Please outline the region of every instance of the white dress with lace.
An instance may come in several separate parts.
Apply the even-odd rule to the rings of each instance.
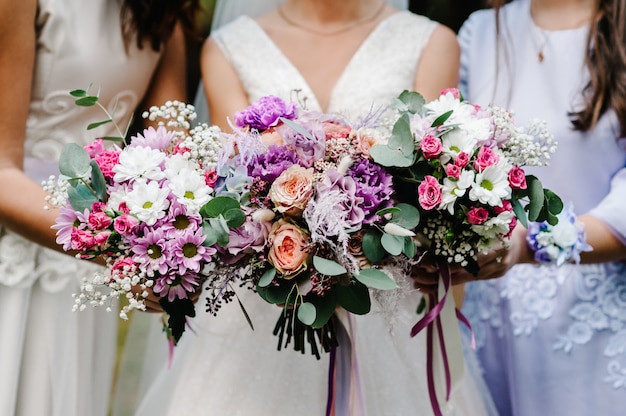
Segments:
[[[81,278],[94,272],[95,266],[38,246],[0,226],[0,415],[25,416],[97,416],[106,414],[115,354],[117,313],[106,313],[104,308],[76,313],[72,312],[73,301],[72,294],[78,291]],[[91,82],[93,94],[101,87],[100,101],[111,109],[115,100],[122,127],[143,95],[158,60],[158,54],[148,50],[139,51],[131,44],[128,55],[124,53],[119,22],[120,10],[118,3],[107,0],[66,0],[62,1],[40,0],[35,25],[37,31],[36,56],[25,144],[25,173],[38,182],[57,172],[57,161],[64,143],[74,142],[84,144],[96,137],[114,133],[109,129],[86,130],[88,123],[105,118],[98,108],[76,107],[68,91],[87,87]],[[42,210],[46,201],[40,201]]]
[[[311,355],[303,355],[288,348],[277,352],[277,338],[271,334],[281,310],[263,301],[251,291],[239,290],[239,296],[255,326],[252,332],[236,301],[229,303],[215,317],[202,313],[192,324],[193,332],[187,332],[175,352],[173,369],[162,373],[145,399],[138,414],[231,415],[325,415],[327,400],[328,354],[318,361]],[[356,364],[364,408],[352,407],[351,415],[432,415],[427,391],[425,361],[425,337],[421,334],[414,338],[409,336],[410,328],[419,318],[415,311],[419,300],[418,293],[409,291],[408,295],[400,301],[393,319],[383,314],[379,303],[374,299],[370,315],[351,317],[350,328],[356,350]],[[392,99],[405,89],[411,89],[420,53],[435,25],[431,20],[401,11],[386,19],[372,32],[352,58],[333,90],[328,111],[339,112],[355,117],[366,115],[373,109],[388,105]],[[277,95],[289,100],[294,89],[300,90],[299,98],[305,98],[309,108],[320,110],[318,102],[304,79],[253,19],[243,16],[214,33],[213,37],[236,70],[252,103],[263,95]],[[462,379],[445,410],[450,415],[478,416],[488,414],[471,378]]]

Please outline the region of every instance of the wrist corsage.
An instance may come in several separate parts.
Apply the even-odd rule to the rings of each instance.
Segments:
[[[534,257],[535,261],[546,264],[553,264],[559,267],[566,262],[573,262],[577,264],[580,262],[580,253],[586,251],[591,251],[592,247],[586,242],[585,236],[584,225],[575,216],[571,204],[558,215],[558,223],[553,226],[545,222],[529,222],[528,227],[527,242],[534,252]]]

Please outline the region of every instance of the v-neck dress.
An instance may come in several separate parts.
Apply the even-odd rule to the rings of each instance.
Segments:
[[[501,416],[561,415],[578,416],[596,415],[613,416],[626,414],[626,265],[623,261],[579,266],[568,264],[559,267],[520,265],[513,267],[503,278],[467,284],[463,312],[470,319],[476,335],[478,355]],[[621,241],[626,242],[626,138],[619,138],[619,127],[614,112],[607,113],[593,130],[585,133],[572,130],[567,113],[579,107],[582,100],[580,92],[590,78],[584,65],[588,27],[558,31],[543,31],[534,24],[530,12],[530,0],[515,0],[501,10],[503,40],[509,53],[500,55],[499,72],[495,73],[496,59],[495,17],[492,10],[479,11],[470,17],[459,34],[462,51],[461,91],[466,98],[481,105],[493,103],[513,109],[520,124],[535,118],[545,120],[559,145],[548,166],[532,170],[543,183],[573,205],[578,214],[589,213],[607,224]],[[540,50],[545,58],[541,63],[538,58]]]
[[[169,415],[300,415],[323,416],[326,410],[328,370],[328,353],[318,361],[311,354],[303,355],[290,349],[277,351],[277,338],[271,334],[281,309],[263,301],[248,290],[240,290],[239,296],[254,324],[252,332],[236,301],[225,305],[215,318],[205,313],[194,320],[195,334],[188,332],[177,348],[173,370],[165,373],[154,385],[138,414],[143,416],[168,407]],[[426,381],[425,336],[409,337],[410,328],[418,319],[415,311],[419,298],[414,292],[401,301],[393,318],[383,314],[379,303],[374,298],[371,314],[353,317],[350,323],[359,377],[362,407],[352,406],[349,414],[356,416],[432,415]],[[360,47],[335,85],[327,111],[341,112],[356,117],[367,114],[373,109],[388,105],[392,99],[405,89],[411,89],[420,54],[436,23],[408,12],[400,12],[389,17],[377,26]],[[233,66],[241,80],[251,103],[264,95],[277,95],[289,101],[296,89],[311,109],[320,110],[318,102],[303,77],[282,53],[253,19],[243,16],[215,32],[212,36]],[[486,414],[481,395],[469,377],[462,380],[446,409],[448,415],[479,416]],[[164,403],[167,396],[171,396],[169,406]],[[178,386],[169,385],[176,378]]]

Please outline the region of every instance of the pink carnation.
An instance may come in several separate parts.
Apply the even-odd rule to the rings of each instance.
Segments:
[[[470,224],[476,225],[480,225],[484,223],[488,219],[489,215],[488,210],[482,207],[472,207],[467,214],[467,219]]]
[[[85,151],[89,154],[90,158],[95,158],[95,156],[104,151],[103,139],[99,138],[88,144],[83,147]]]
[[[96,155],[95,160],[103,174],[106,179],[112,179],[114,176],[113,168],[119,163],[119,151],[114,151],[110,150],[108,151],[104,151]]]
[[[460,99],[460,91],[456,88],[446,88],[441,91],[440,95],[444,95],[448,93],[452,94],[453,97],[457,99]]]
[[[457,180],[459,179],[461,171],[460,167],[454,164],[446,164],[445,167],[446,174],[447,176]]]
[[[100,231],[108,228],[112,221],[108,215],[101,211],[97,211],[89,213],[88,221],[89,227],[94,230]]]
[[[114,219],[114,230],[122,235],[128,235],[132,233],[139,224],[139,220],[133,216],[127,215],[123,215],[118,217]]]

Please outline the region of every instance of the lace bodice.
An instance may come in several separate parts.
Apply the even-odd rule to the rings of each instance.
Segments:
[[[392,99],[405,89],[412,89],[416,68],[421,52],[436,24],[424,17],[407,12],[399,12],[383,20],[364,41],[349,63],[333,88],[327,112],[340,113],[350,117],[359,117],[389,105]],[[276,95],[286,100],[293,99],[293,90],[300,90],[300,98],[305,98],[309,108],[313,110],[322,110],[309,85],[295,67],[254,20],[246,16],[241,17],[217,31],[213,37],[236,71],[248,95],[249,101],[253,102],[265,95]]]

